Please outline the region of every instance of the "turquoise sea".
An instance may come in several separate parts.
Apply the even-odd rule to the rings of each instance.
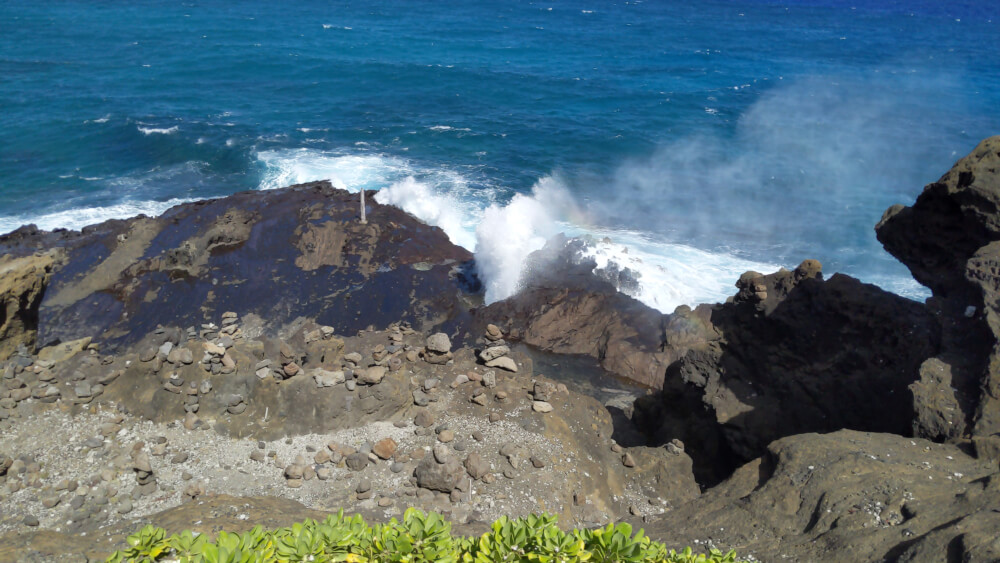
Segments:
[[[3,0],[0,11],[0,233],[30,222],[44,228],[76,228],[109,218],[156,213],[184,201],[325,178],[349,190],[381,190],[377,196],[445,229],[454,242],[475,250],[490,300],[515,291],[522,258],[555,232],[594,237],[588,251],[599,261],[633,269],[640,283],[635,296],[659,309],[725,298],[741,271],[793,267],[806,257],[822,260],[825,272],[841,271],[915,299],[926,294],[876,242],[872,228],[888,205],[909,202],[984,137],[1000,133],[1000,2],[991,1],[675,1],[477,2],[191,1]]]

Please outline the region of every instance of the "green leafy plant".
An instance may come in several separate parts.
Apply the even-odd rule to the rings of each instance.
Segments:
[[[451,537],[451,524],[439,515],[409,508],[399,522],[394,518],[387,523],[370,527],[359,514],[347,517],[342,510],[320,522],[309,520],[273,530],[265,530],[259,525],[241,534],[220,532],[214,540],[190,531],[168,537],[163,529],[147,526],[126,538],[128,546],[108,558],[108,563],[172,561],[183,563],[277,563],[305,561],[363,563],[490,563],[499,562],[574,563],[578,562],[737,563],[736,553],[712,549],[707,553],[695,553],[689,547],[677,552],[649,539],[641,529],[635,533],[630,525],[622,523],[592,530],[564,531],[558,528],[556,515],[532,515],[514,520],[502,517],[493,523],[490,530],[477,538]]]

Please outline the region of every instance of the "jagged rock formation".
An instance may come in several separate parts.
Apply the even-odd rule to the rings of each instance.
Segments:
[[[703,468],[706,481],[725,475],[724,459],[734,463],[759,456],[770,442],[785,436],[807,432],[827,432],[846,428],[908,435],[915,413],[908,387],[916,378],[921,363],[938,349],[937,325],[921,305],[839,274],[823,281],[818,262],[806,261],[794,271],[783,270],[770,275],[744,274],[738,283],[739,293],[728,303],[675,314],[694,326],[711,326],[713,336],[690,350],[667,369],[662,394],[637,403],[637,419],[663,441],[675,438],[702,446],[690,448]]]
[[[1000,135],[985,140],[936,182],[926,186],[912,207],[897,205],[887,210],[876,228],[878,238],[888,251],[904,263],[918,281],[932,289],[934,297],[927,303],[942,327],[941,351],[922,366],[920,381],[914,385],[914,394],[918,396],[921,412],[913,428],[917,434],[935,439],[955,439],[968,432],[974,436],[1000,440],[1000,265]]]

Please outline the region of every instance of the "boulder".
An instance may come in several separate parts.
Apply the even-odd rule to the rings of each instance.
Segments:
[[[517,372],[518,368],[516,363],[512,358],[505,356],[497,357],[485,363],[487,367],[503,369],[510,372]]]
[[[343,371],[329,371],[320,369],[312,370],[312,376],[318,388],[331,387],[345,382],[345,375]]]
[[[769,443],[784,436],[809,432],[828,432],[845,428],[901,434],[912,433],[915,408],[909,386],[919,379],[921,365],[939,349],[940,328],[924,306],[838,273],[824,281],[817,262],[807,261],[794,271],[783,270],[767,275],[742,276],[736,296],[727,303],[677,311],[667,326],[669,340],[672,327],[694,327],[712,337],[698,343],[681,336],[675,337],[687,351],[665,370],[663,389],[657,394],[638,398],[632,419],[661,445],[677,438],[687,444],[700,482],[711,485],[724,478],[741,463],[762,455]]]
[[[360,471],[368,467],[369,461],[367,454],[356,452],[345,457],[345,465],[352,471]]]
[[[482,350],[479,355],[481,360],[485,363],[487,363],[499,357],[508,355],[510,351],[509,347],[505,346],[494,346]]]
[[[358,378],[358,382],[368,385],[375,385],[381,382],[385,377],[387,370],[385,366],[374,366],[361,370],[356,370],[355,373]]]
[[[453,456],[448,457],[444,463],[439,463],[434,456],[426,456],[417,466],[414,473],[419,487],[426,489],[449,493],[456,488],[461,480],[465,478],[466,470],[461,463]]]
[[[478,480],[482,478],[490,472],[491,468],[489,463],[482,459],[480,455],[476,453],[472,453],[465,459],[465,468],[469,475],[474,479]]]
[[[388,460],[395,454],[397,447],[397,443],[391,438],[385,438],[380,440],[373,445],[372,450],[381,460]]]
[[[426,349],[432,352],[440,354],[448,354],[451,350],[451,343],[447,334],[443,333],[436,333],[429,336],[426,340]]]

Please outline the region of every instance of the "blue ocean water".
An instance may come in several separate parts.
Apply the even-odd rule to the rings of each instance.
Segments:
[[[430,2],[228,1],[148,2],[4,0],[0,13],[0,233],[31,221],[44,228],[75,228],[111,217],[157,213],[178,202],[323,178],[350,189],[380,189],[378,197],[444,228],[455,242],[475,250],[492,300],[515,290],[522,257],[554,232],[594,236],[594,258],[634,269],[642,287],[636,296],[659,309],[725,298],[741,271],[793,267],[806,257],[912,298],[924,292],[876,242],[872,228],[887,205],[910,201],[980,140],[1000,130],[1000,5],[996,1],[724,1]]]

